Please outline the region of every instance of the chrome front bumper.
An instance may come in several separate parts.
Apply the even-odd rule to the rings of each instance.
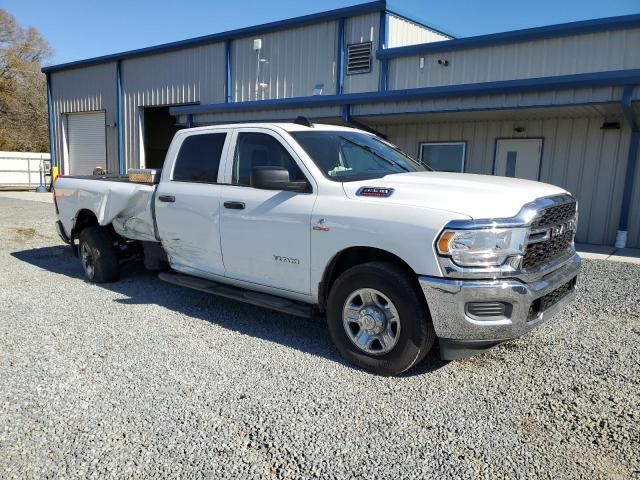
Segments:
[[[564,265],[534,282],[527,283],[514,279],[486,280],[465,280],[420,276],[419,281],[428,305],[436,334],[440,339],[442,357],[448,359],[461,358],[504,341],[521,336],[550,318],[575,297],[575,288],[555,303],[532,317],[529,309],[535,301],[572,281],[577,276],[581,262],[580,257],[575,253]],[[468,316],[466,307],[468,302],[488,302],[499,301],[512,306],[511,313],[503,318],[482,320]]]

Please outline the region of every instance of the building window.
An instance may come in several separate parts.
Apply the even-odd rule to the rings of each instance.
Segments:
[[[364,42],[366,43],[352,44],[347,46],[347,75],[367,73],[371,72],[372,54],[372,42]]]
[[[419,156],[420,162],[436,171],[449,172],[464,172],[465,166],[465,162],[466,142],[426,142],[420,144],[419,151]]]

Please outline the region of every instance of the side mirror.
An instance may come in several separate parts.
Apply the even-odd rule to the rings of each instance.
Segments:
[[[306,180],[300,181],[290,181],[289,172],[286,168],[279,166],[258,166],[252,168],[251,185],[255,188],[270,190],[278,190],[298,192],[307,192],[309,188],[309,184]]]

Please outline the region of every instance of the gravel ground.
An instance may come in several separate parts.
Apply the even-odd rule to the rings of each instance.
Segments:
[[[177,476],[223,478],[586,478],[640,478],[640,265],[585,261],[578,300],[552,321],[523,338],[469,360],[445,363],[432,356],[410,375],[399,378],[381,378],[351,368],[337,357],[322,321],[307,321],[165,284],[139,267],[130,266],[121,282],[103,287],[84,283],[80,265],[54,235],[52,205],[0,198],[0,478]]]

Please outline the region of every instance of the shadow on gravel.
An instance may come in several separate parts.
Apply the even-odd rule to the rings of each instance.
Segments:
[[[334,361],[353,368],[339,357],[329,336],[324,320],[319,317],[313,320],[300,318],[166,283],[157,278],[157,273],[146,270],[140,262],[133,262],[122,266],[121,278],[118,282],[96,285],[128,298],[113,300],[118,303],[133,305],[155,304],[181,314],[216,324],[227,329],[258,338],[274,342]],[[74,257],[70,248],[64,245],[52,246],[12,252],[11,255],[17,259],[48,271],[84,281],[84,275],[79,260]],[[429,373],[440,368],[448,363],[439,359],[436,347],[422,363],[403,376],[412,376]]]

